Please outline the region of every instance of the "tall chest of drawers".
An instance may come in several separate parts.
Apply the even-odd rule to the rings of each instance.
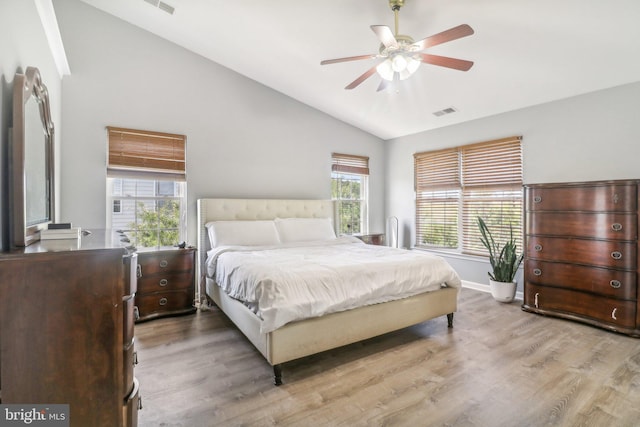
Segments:
[[[599,181],[584,183],[568,183],[529,185],[525,186],[525,235],[524,298],[523,310],[532,312],[575,320],[636,337],[640,336],[640,308],[638,300],[638,181]]]
[[[195,266],[196,248],[179,249],[175,248],[163,248],[165,249],[142,250],[138,252],[138,259],[141,275],[138,281],[138,291],[135,297],[135,303],[138,309],[138,320],[143,321],[165,316],[192,313],[197,310],[194,306],[195,290]]]
[[[47,240],[0,255],[0,383],[2,404],[68,404],[70,427],[133,427],[137,425],[140,391],[134,372],[136,360],[134,344],[134,296],[137,284],[137,255],[127,251],[111,233],[96,230],[91,235],[71,240]]]

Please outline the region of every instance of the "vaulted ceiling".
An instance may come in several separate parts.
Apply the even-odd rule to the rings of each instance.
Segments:
[[[640,81],[640,2],[636,0],[589,1],[575,0],[407,0],[399,13],[399,32],[418,40],[462,24],[469,24],[476,31],[473,35],[426,49],[427,53],[474,61],[474,66],[466,72],[424,64],[409,79],[395,83],[386,91],[376,92],[381,77],[373,75],[352,91],[343,88],[382,59],[370,59],[320,66],[320,60],[377,53],[381,43],[369,26],[387,24],[393,31],[394,17],[387,0],[160,0],[82,0],[87,3],[190,50],[278,91],[385,140],[620,85]],[[436,116],[434,112],[454,108],[454,113]]]

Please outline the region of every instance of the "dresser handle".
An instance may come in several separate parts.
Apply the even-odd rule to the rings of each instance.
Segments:
[[[159,264],[161,268],[164,268],[168,266],[168,261],[166,260],[161,260]]]
[[[542,245],[538,244],[537,243],[534,247],[534,250],[538,252],[542,251]]]
[[[617,320],[616,314],[617,308],[614,308],[611,314],[612,319]]]
[[[536,293],[534,297],[534,305],[537,309],[538,307],[538,299],[539,293]]]
[[[610,281],[610,285],[612,288],[616,288],[616,289],[621,287],[621,282],[617,280],[612,280]]]
[[[535,196],[533,200],[535,204],[536,203],[540,203],[542,201],[542,197],[540,196]]]
[[[140,264],[137,264],[136,269],[136,274],[137,278],[141,278],[143,276],[142,272],[142,268]]]
[[[163,306],[167,304],[168,301],[167,298],[164,297],[159,300],[159,305]]]
[[[140,316],[139,309],[137,306],[134,306],[134,318],[136,321],[139,320]]]
[[[159,286],[163,287],[167,285],[168,284],[168,280],[165,278],[164,278],[159,281]]]
[[[536,267],[533,271],[533,274],[536,276],[541,276],[542,272],[541,269],[537,268]]]
[[[142,410],[143,409],[142,400],[142,396],[139,396],[138,401],[138,410]]]
[[[133,364],[134,366],[138,365],[139,361],[138,363],[138,357],[137,352],[134,352],[133,359]]]
[[[622,253],[618,251],[615,251],[611,253],[611,257],[616,260],[620,260],[622,257]]]
[[[622,224],[618,223],[613,223],[611,227],[613,231],[621,231],[623,227]]]

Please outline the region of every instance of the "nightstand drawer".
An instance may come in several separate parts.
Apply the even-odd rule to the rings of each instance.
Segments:
[[[136,301],[139,311],[141,320],[142,319],[152,315],[158,315],[168,313],[188,312],[193,310],[193,294],[190,289],[164,292],[158,292],[150,294],[136,296]]]
[[[169,273],[144,276],[138,281],[138,295],[142,294],[146,294],[154,292],[162,292],[172,290],[185,289],[194,286],[194,278],[193,274],[190,270],[189,272]]]
[[[184,271],[191,271],[194,267],[194,251],[189,251],[174,250],[170,251],[148,252],[150,253],[140,252],[138,261],[142,275],[141,279],[144,279],[145,276],[169,271],[173,272]]]

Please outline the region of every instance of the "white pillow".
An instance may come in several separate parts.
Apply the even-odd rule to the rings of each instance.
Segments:
[[[248,220],[243,221],[218,221],[208,222],[205,226],[207,227],[210,241],[212,247],[225,246],[229,245],[246,246],[276,245],[280,243],[277,230],[274,221],[270,220],[258,220],[254,221]]]
[[[282,243],[298,242],[320,240],[330,240],[336,238],[331,219],[329,218],[276,218],[275,222],[280,239]]]

